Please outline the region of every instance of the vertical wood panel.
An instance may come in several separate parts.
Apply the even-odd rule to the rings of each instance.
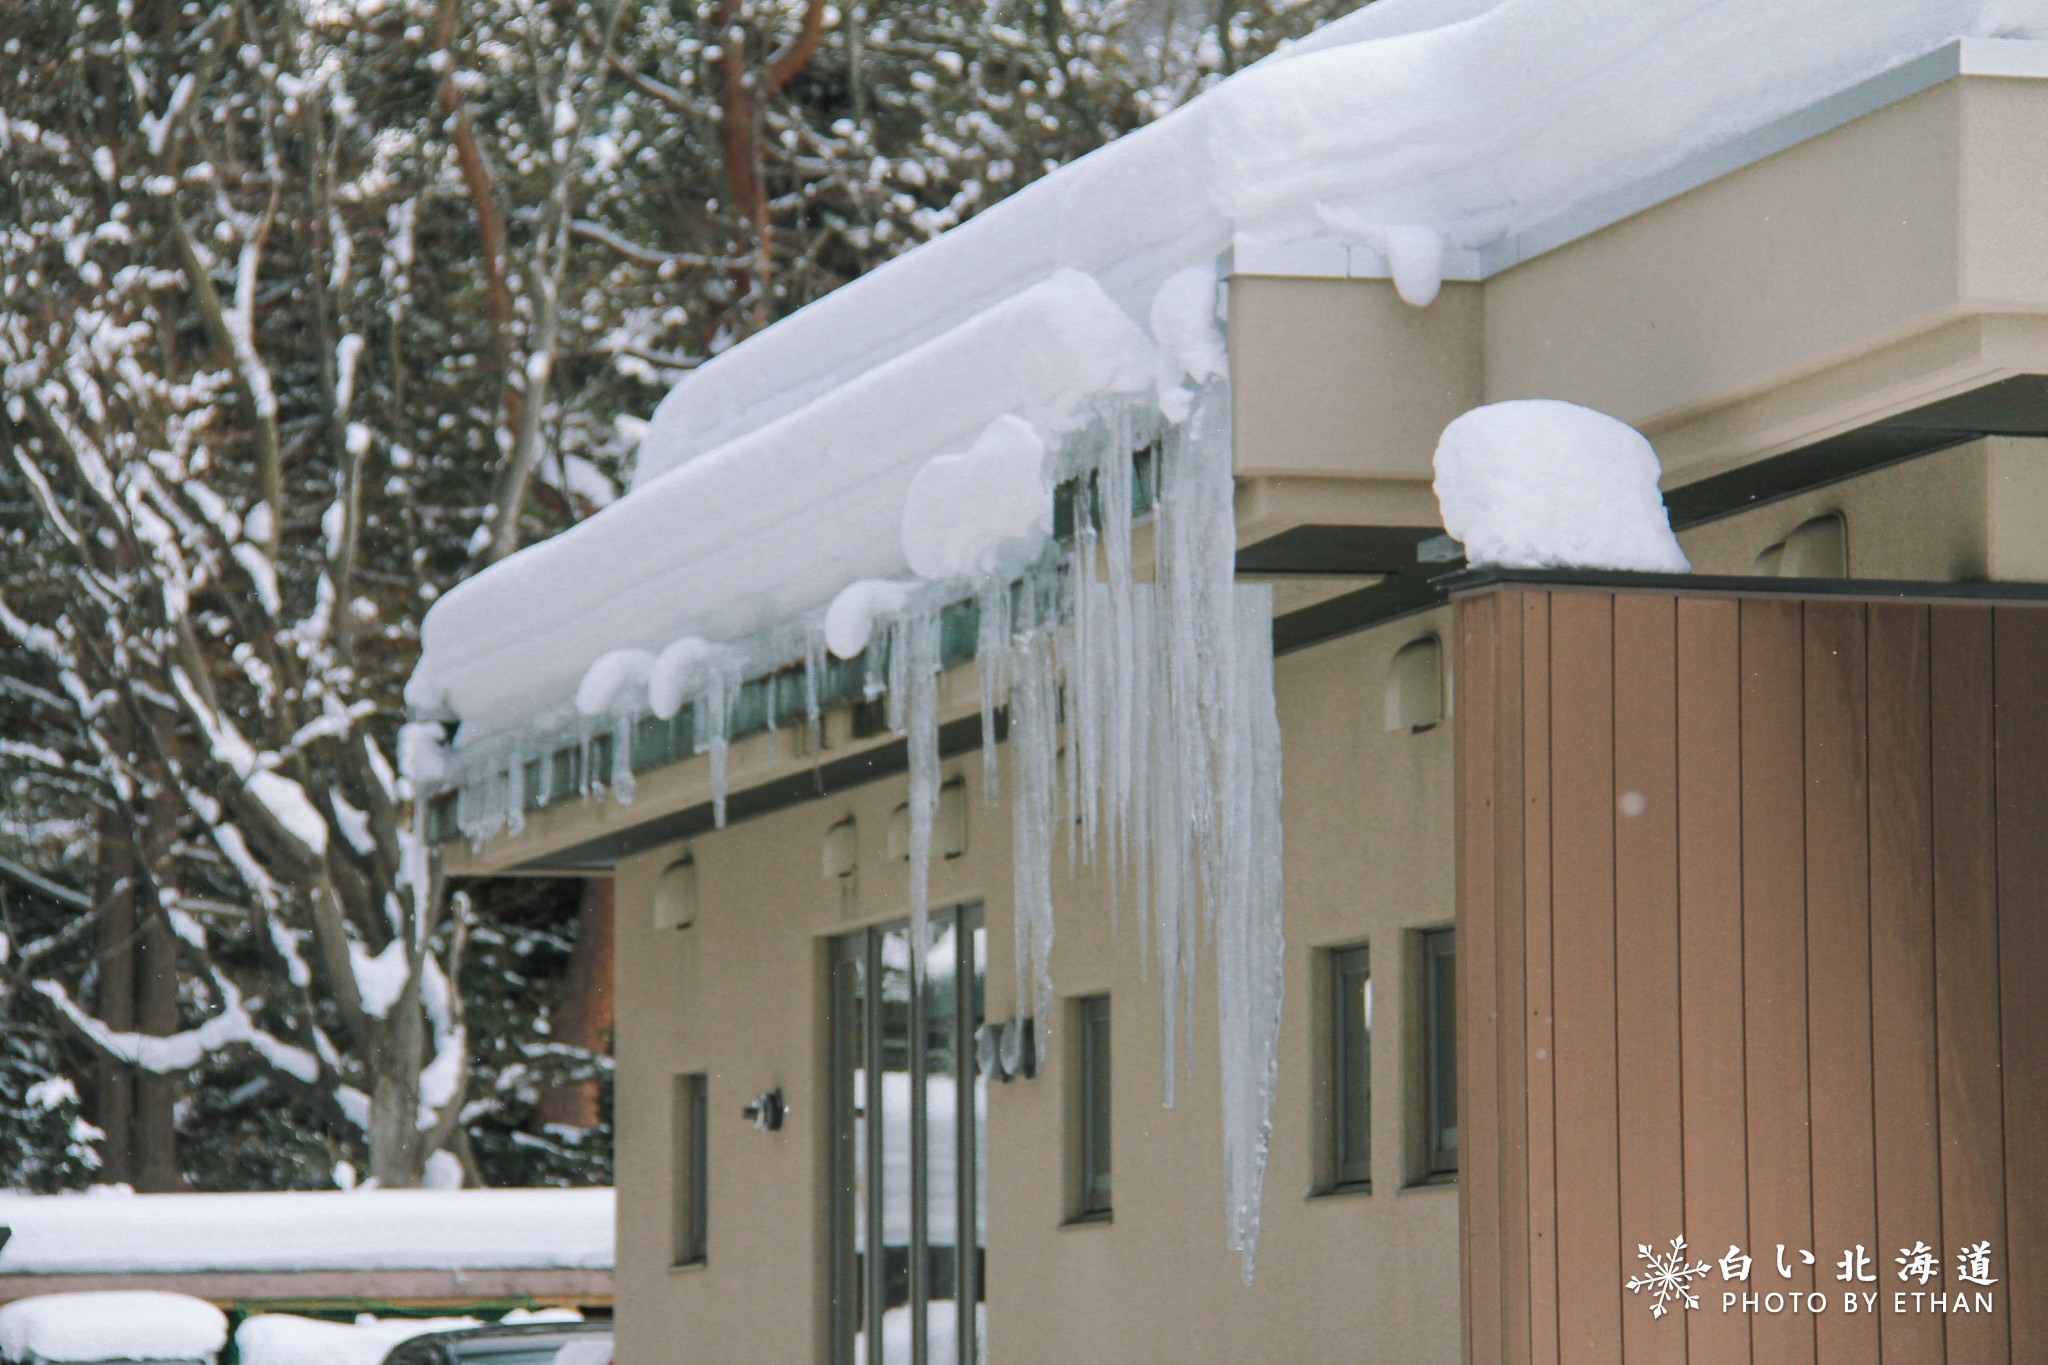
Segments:
[[[1680,1067],[1677,794],[1677,679],[1675,598],[1629,593],[1614,598],[1614,633],[1615,951],[1617,959],[1617,1080],[1621,1234],[1624,1254],[1641,1243],[1662,1249],[1685,1229]],[[1658,1320],[1632,1301],[1622,1315],[1625,1356],[1630,1365],[1679,1365],[1686,1360],[1686,1312]]]
[[[1512,607],[1512,594],[1493,593],[1460,603],[1455,616],[1460,634],[1457,671],[1456,746],[1458,757],[1457,932],[1464,961],[1459,1006],[1458,1102],[1462,1142],[1459,1206],[1462,1253],[1463,1358],[1486,1365],[1501,1361],[1499,1272],[1500,1204],[1497,1175],[1486,1164],[1501,1115],[1493,1042],[1497,995],[1489,948],[1503,910],[1495,858],[1500,802],[1498,723],[1503,665],[1499,635],[1500,618]]]
[[[1557,1149],[1558,1293],[1561,1353],[1573,1365],[1620,1361],[1620,1313],[1624,1268],[1620,1243],[1616,1095],[1616,992],[1614,955],[1612,599],[1602,594],[1558,593],[1552,598],[1552,727],[1554,1018]]]
[[[1944,606],[1931,609],[1931,668],[1933,864],[1936,949],[1936,1024],[1943,1224],[1939,1250],[1953,1286],[1954,1251],[1966,1240],[2005,1245],[1999,977],[1996,908],[1991,612],[1986,608]],[[2007,1325],[2002,1311],[1994,1317],[1950,1316],[1946,1326],[1948,1365],[1988,1365],[2009,1360]]]
[[[1894,1256],[1940,1226],[1939,1140],[1935,1070],[1934,940],[1931,847],[1928,615],[1924,606],[1873,606],[1869,614],[1868,726],[1873,1102],[1876,1113],[1875,1161],[1881,1305],[1889,1305],[1898,1287]],[[1945,1354],[1941,1319],[1932,1315],[1883,1312],[1878,1319],[1886,1365],[1940,1365]]]
[[[1519,595],[1510,599],[1500,621],[1502,666],[1499,671],[1501,695],[1496,709],[1500,804],[1496,854],[1496,875],[1501,907],[1497,929],[1496,1006],[1498,1022],[1499,1102],[1503,1113],[1499,1127],[1498,1187],[1501,1267],[1502,1359],[1515,1365],[1527,1365],[1531,1355],[1529,1321],[1528,1106],[1526,905],[1526,833],[1521,812],[1526,783],[1523,649],[1525,611]]]
[[[1530,1340],[1533,1365],[1560,1365],[1558,1221],[1552,891],[1552,649],[1551,594],[1530,591],[1524,599],[1523,630],[1525,897],[1527,972],[1527,1068],[1529,1092],[1528,1200],[1530,1227]]]
[[[1735,601],[1683,598],[1676,605],[1681,1056],[1686,1228],[1704,1257],[1714,1261],[1732,1245],[1751,1247],[1748,1228],[1741,881],[1741,755],[1738,609]],[[1723,1313],[1717,1296],[1686,1321],[1690,1365],[1746,1365],[1750,1359],[1749,1320],[1740,1314]],[[1711,1281],[1714,1293],[1745,1286],[1724,1284],[1718,1275]]]
[[[2048,612],[2038,608],[2000,608],[1994,613],[1997,782],[1998,915],[2001,986],[2007,1239],[1991,1273],[2001,1280],[1998,1296],[2010,1315],[2010,1347],[2013,1361],[2048,1361],[2048,1169]]]
[[[1821,1262],[1816,1274],[1835,1309],[1814,1319],[1819,1360],[1843,1365],[1874,1360],[1879,1351],[1875,1316],[1840,1312],[1842,1291],[1877,1292],[1882,1282],[1841,1281],[1859,1267],[1835,1262],[1860,1247],[1870,1260],[1863,1273],[1881,1276],[1884,1254],[1877,1244],[1871,1024],[1865,606],[1824,600],[1805,606],[1805,714],[1807,931],[1814,1249]]]
[[[1800,604],[1776,599],[1750,599],[1740,606],[1742,681],[1742,865],[1744,912],[1744,1028],[1748,1094],[1749,1220],[1757,1263],[1751,1280],[1758,1289],[1808,1292],[1814,1287],[1813,1270],[1800,1263],[1799,1252],[1813,1250],[1808,1084],[1803,826],[1802,636]],[[1752,1316],[1752,1346],[1755,1359],[1777,1365],[1814,1361],[1813,1319],[1805,1314]],[[1777,1247],[1785,1246],[1789,1277],[1778,1276]]]

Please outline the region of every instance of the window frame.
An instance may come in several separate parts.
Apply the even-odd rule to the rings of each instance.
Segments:
[[[1322,980],[1329,1000],[1325,1017],[1326,1095],[1324,1188],[1330,1192],[1371,1190],[1372,1075],[1371,1054],[1371,964],[1369,944],[1359,943],[1327,949]],[[1355,1049],[1363,1066],[1361,1075],[1363,1111],[1355,1145],[1350,1100],[1354,1075],[1351,1065]],[[1365,991],[1359,1015],[1359,1039],[1353,1040],[1350,1015],[1351,981],[1363,979]]]
[[[1457,1082],[1457,1053],[1456,942],[1454,926],[1443,926],[1418,933],[1417,997],[1420,1017],[1421,1071],[1418,1099],[1420,1111],[1418,1166],[1421,1184],[1455,1181],[1459,1170],[1459,1124]]]
[[[705,1072],[675,1074],[672,1084],[672,1227],[671,1266],[677,1269],[708,1263],[708,1077]]]
[[[1068,1154],[1067,1222],[1071,1224],[1107,1222],[1113,1217],[1113,1187],[1114,1035],[1110,994],[1101,993],[1071,998],[1069,1003],[1070,1035],[1066,1123]]]
[[[985,1198],[985,1139],[975,1092],[987,1083],[978,1076],[974,1037],[985,1010],[983,967],[987,926],[979,901],[931,910],[932,943],[953,932],[952,1000],[928,994],[929,972],[904,1001],[882,993],[884,940],[909,934],[906,920],[879,923],[828,939],[829,1103],[821,1119],[831,1165],[827,1359],[838,1365],[864,1365],[881,1359],[882,1333],[863,1330],[883,1323],[890,1308],[890,1250],[885,1227],[892,1198],[885,1189],[886,1118],[880,1100],[887,1075],[908,1075],[912,1095],[925,1094],[907,1114],[910,1161],[907,1302],[912,1311],[911,1359],[923,1365],[954,1365],[932,1351],[933,1251],[930,1241],[933,1168],[928,1120],[928,1070],[928,1026],[949,1020],[954,1111],[953,1247],[944,1267],[955,1311],[955,1338],[962,1362],[980,1359],[979,1320],[985,1277],[980,1210]],[[898,1008],[918,1044],[890,1033],[890,1008]],[[906,1052],[902,1065],[892,1070],[884,1052],[899,1046]],[[866,1355],[856,1345],[865,1336]]]

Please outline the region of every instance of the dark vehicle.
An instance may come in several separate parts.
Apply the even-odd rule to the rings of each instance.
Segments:
[[[609,1322],[544,1322],[499,1326],[485,1326],[425,1334],[400,1342],[385,1356],[383,1365],[555,1365],[559,1357],[563,1365],[612,1365],[612,1330]]]

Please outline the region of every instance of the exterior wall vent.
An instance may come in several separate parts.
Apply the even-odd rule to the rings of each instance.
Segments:
[[[687,854],[663,870],[657,879],[653,897],[654,922],[657,929],[684,929],[694,923],[698,908],[697,881],[693,857]]]
[[[966,786],[964,779],[956,778],[941,785],[933,821],[931,851],[932,857],[950,859],[964,855],[967,844],[967,813]],[[892,860],[904,861],[910,857],[910,806],[904,802],[891,812],[887,834],[887,854]]]
[[[852,876],[858,870],[858,851],[857,824],[851,816],[832,825],[825,833],[823,848],[822,871],[824,876],[843,878]]]
[[[968,833],[966,786],[964,779],[957,778],[941,786],[935,815],[932,838],[932,853],[936,856],[950,859],[962,856],[966,852]]]
[[[907,861],[909,857],[910,833],[910,810],[907,802],[895,807],[890,816],[887,831],[887,856],[892,860]]]
[[[1443,718],[1443,679],[1441,642],[1436,635],[1430,635],[1409,642],[1396,652],[1388,670],[1385,701],[1385,729],[1391,733],[1422,733],[1435,727]]]
[[[1752,571],[1757,575],[1795,578],[1839,579],[1848,577],[1849,571],[1846,520],[1840,512],[1830,512],[1801,523],[1784,540],[1767,547],[1757,555]]]

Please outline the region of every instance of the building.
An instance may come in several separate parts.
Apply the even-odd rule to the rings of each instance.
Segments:
[[[1959,6],[1838,21],[1817,5],[1731,6],[1692,26],[1652,4],[1596,41],[1569,5],[1375,7],[706,366],[658,414],[637,490],[611,511],[466,586],[428,628],[423,704],[459,721],[435,818],[449,872],[616,877],[618,886],[619,1346],[628,1365],[673,1358],[684,1334],[781,1361],[1009,1360],[1925,1361],[2048,1359],[2048,1051],[2041,1048],[2048,870],[2031,834],[2048,813],[2048,50]],[[1014,818],[1033,781],[1114,792],[1104,714],[1158,734],[1211,723],[1137,689],[1121,704],[1068,677],[1065,763],[1011,653],[979,648],[964,606],[890,635],[901,671],[824,660],[800,628],[833,601],[857,618],[905,598],[840,594],[850,580],[906,577],[895,543],[864,559],[834,534],[885,483],[888,528],[934,444],[855,483],[833,433],[885,450],[919,392],[941,408],[969,373],[988,377],[975,425],[1065,393],[1065,363],[1098,367],[1101,392],[1139,392],[1123,343],[1058,272],[1078,260],[1126,315],[1141,316],[1186,377],[1181,425],[1123,426],[1128,407],[1033,419],[1065,478],[1053,540],[1104,536],[1114,616],[1121,502],[1135,505],[1134,576],[1203,549],[1146,518],[1225,408],[1235,582],[1272,585],[1272,706],[1283,750],[1284,995],[1270,1033],[1257,838],[1214,856],[1252,889],[1222,906],[1212,950],[1159,964],[1160,933],[1197,933],[1191,892],[1152,910],[1092,821],[1074,837]],[[1693,574],[1463,569],[1429,488],[1438,433],[1479,404],[1562,398],[1620,417],[1655,442],[1669,514]],[[1183,340],[1164,284],[1221,231],[1228,381]],[[1171,200],[1190,159],[1222,188],[1091,241],[1121,185]],[[1627,1287],[1680,1235],[1695,1308]],[[1041,864],[1057,911],[1048,1010],[1018,959],[1040,941]],[[1224,1234],[1249,1231],[1225,1201],[1264,1180],[1255,1278]],[[921,982],[908,969],[920,876],[934,926]],[[733,469],[802,470],[811,455],[818,488],[761,488]],[[1363,207],[1318,202],[1317,168],[1365,183]],[[1003,804],[984,802],[984,725],[997,728]],[[1189,848],[1173,817],[1210,796],[1153,814],[1153,848]],[[685,534],[680,489],[733,524]],[[780,643],[743,661],[704,645],[748,632]],[[984,708],[981,678],[1001,655],[1010,705]],[[1201,982],[1191,1030],[1161,982]],[[1375,203],[1441,226],[1430,233],[1360,216]],[[1531,131],[1511,148],[1468,135],[1487,120]],[[1387,171],[1376,111],[1415,155]],[[1253,821],[1260,777],[1216,807]],[[1417,72],[1395,112],[1372,84]],[[1163,589],[1133,638],[1169,629]],[[1924,1243],[1934,1278],[1894,1261]]]

